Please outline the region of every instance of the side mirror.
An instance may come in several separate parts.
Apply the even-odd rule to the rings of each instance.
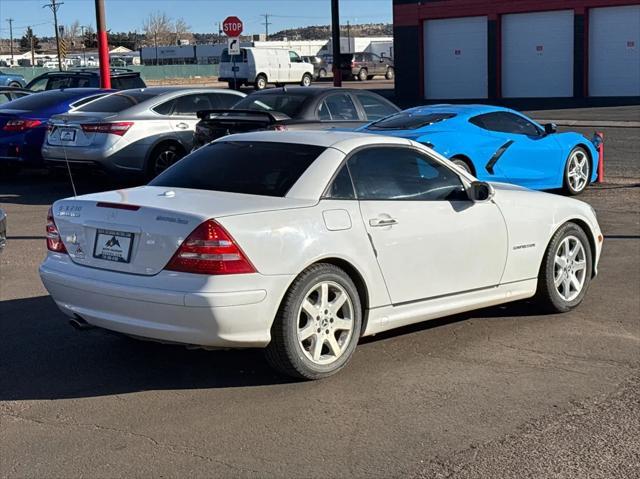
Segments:
[[[473,181],[467,191],[469,199],[475,202],[484,202],[488,201],[492,199],[495,193],[494,189],[489,183],[481,181]]]
[[[548,135],[553,134],[557,132],[557,125],[553,123],[548,123],[543,125],[544,127],[545,134]]]

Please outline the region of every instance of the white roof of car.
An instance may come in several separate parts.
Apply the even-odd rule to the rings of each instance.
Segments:
[[[411,144],[409,140],[401,138],[356,132],[328,130],[296,130],[292,131],[261,131],[230,135],[216,141],[255,141],[289,143],[313,145],[336,148],[344,152],[347,152],[359,146],[370,144],[397,144],[406,145]]]

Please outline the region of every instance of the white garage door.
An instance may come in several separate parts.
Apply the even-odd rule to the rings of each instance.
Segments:
[[[599,8],[590,10],[589,15],[589,96],[640,96],[640,4],[631,6]]]
[[[570,10],[504,15],[502,19],[502,96],[507,97],[573,97],[573,35],[574,13]]]
[[[445,99],[486,98],[488,93],[487,78],[487,17],[466,17],[453,19],[429,20],[424,22],[424,90],[426,99]]]

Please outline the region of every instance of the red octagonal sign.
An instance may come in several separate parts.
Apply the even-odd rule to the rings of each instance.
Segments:
[[[224,21],[222,25],[223,31],[227,36],[232,37],[238,37],[242,33],[243,29],[243,23],[238,17],[234,16],[228,16]]]

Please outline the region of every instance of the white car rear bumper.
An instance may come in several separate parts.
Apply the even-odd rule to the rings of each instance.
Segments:
[[[200,275],[163,272],[150,278],[98,270],[77,265],[63,255],[50,255],[40,267],[40,275],[43,283],[62,312],[71,317],[80,317],[91,325],[134,336],[161,341],[183,343],[189,345],[228,348],[264,347],[270,342],[270,329],[282,296],[293,278],[288,276],[266,276],[257,274],[211,277],[194,282]],[[198,283],[202,285],[196,289],[184,289]],[[239,280],[246,286],[238,288]],[[142,286],[132,285],[138,281]]]

